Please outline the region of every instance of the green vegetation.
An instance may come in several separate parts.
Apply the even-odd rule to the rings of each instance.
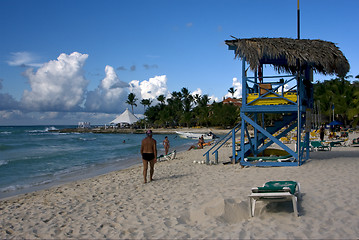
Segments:
[[[128,100],[126,100],[126,103],[130,105],[131,105],[132,111],[132,113],[134,113],[133,108],[133,106],[136,106],[137,107],[136,101],[138,100],[135,95],[136,94],[130,93],[128,96]]]
[[[348,125],[357,126],[359,119],[359,81],[348,81],[349,78],[353,78],[353,76],[349,75],[342,78],[337,78],[321,82],[317,82],[314,86],[314,102],[319,106],[320,112],[323,118],[322,122],[328,122],[332,121],[333,105],[334,105],[335,120],[342,122],[344,125]],[[355,77],[359,80],[359,74]]]
[[[193,96],[187,88],[182,88],[180,92],[175,91],[171,93],[171,98],[166,98],[163,94],[157,97],[158,104],[151,106],[152,101],[148,99],[141,100],[141,104],[145,107],[145,113],[146,119],[141,120],[138,124],[143,126],[162,127],[194,127],[198,126],[203,127],[212,127],[233,128],[240,120],[239,114],[241,109],[233,104],[213,103],[209,106],[210,98],[206,95],[201,95],[197,94]],[[319,108],[321,119],[321,123],[328,123],[332,120],[333,104],[335,107],[335,120],[342,122],[346,125],[356,126],[359,122],[359,81],[350,81],[346,79],[353,78],[351,75],[341,78],[337,78],[320,82],[314,83],[314,100],[317,113]],[[281,114],[266,114],[265,121],[269,124],[281,119]],[[136,106],[137,97],[132,93],[130,93],[126,102],[132,107]],[[228,92],[234,95],[236,89],[230,88]],[[356,78],[359,79],[359,74]]]
[[[144,106],[144,110],[146,110],[146,105],[148,108],[151,104],[153,102],[149,99],[142,99],[140,103]]]
[[[207,94],[202,96],[197,93],[194,97],[187,88],[182,88],[180,92],[175,91],[171,93],[171,97],[166,99],[163,95],[158,96],[157,99],[159,103],[153,106],[148,106],[145,112],[146,119],[139,122],[138,125],[149,125],[155,127],[179,127],[177,126],[190,127],[200,126],[207,127],[214,126],[227,127],[229,128],[234,126],[239,120],[239,108],[231,104],[224,104],[215,102],[211,105],[208,105],[210,100]]]

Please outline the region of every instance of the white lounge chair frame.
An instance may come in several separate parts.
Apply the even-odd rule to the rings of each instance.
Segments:
[[[297,181],[297,185],[295,193],[293,194],[290,193],[290,189],[285,187],[283,188],[284,192],[270,192],[260,193],[258,192],[258,188],[252,188],[252,194],[248,196],[249,198],[249,206],[250,216],[254,218],[256,200],[257,201],[277,202],[288,201],[292,201],[294,213],[294,215],[298,217],[298,198],[300,198],[300,186],[298,182]]]
[[[158,157],[157,156],[157,161],[160,162],[165,161],[169,161],[175,159],[176,155],[176,150],[173,151],[166,155],[162,155]]]

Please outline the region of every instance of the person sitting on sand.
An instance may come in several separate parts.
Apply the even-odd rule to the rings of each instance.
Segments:
[[[203,135],[199,138],[198,144],[196,145],[192,145],[188,150],[188,151],[192,149],[203,149],[204,140]]]
[[[203,135],[202,135],[199,140],[200,144],[202,147],[203,148],[204,143],[205,143]]]
[[[153,179],[154,169],[154,165],[156,161],[157,157],[157,153],[156,140],[152,138],[152,132],[153,131],[149,130],[145,132],[147,136],[146,138],[142,140],[141,147],[141,153],[143,164],[143,171],[144,183],[147,183],[147,175],[148,163],[150,163],[150,181],[154,180]]]
[[[167,136],[165,136],[165,138],[163,142],[163,143],[165,150],[165,155],[167,155],[170,147],[170,144]]]

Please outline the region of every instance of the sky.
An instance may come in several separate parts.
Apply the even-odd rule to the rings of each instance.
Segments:
[[[0,0],[0,125],[73,125],[85,121],[95,125],[107,124],[127,108],[132,109],[126,102],[129,93],[134,93],[138,99],[134,114],[143,114],[144,106],[140,104],[140,99],[150,99],[156,104],[156,98],[162,94],[169,98],[172,91],[179,91],[185,86],[192,94],[206,94],[214,101],[220,101],[229,96],[228,89],[232,87],[236,89],[235,97],[241,97],[241,61],[234,58],[234,54],[223,42],[232,38],[275,37],[297,38],[297,0],[125,0]],[[300,38],[305,39],[320,39],[335,43],[345,55],[351,66],[349,74],[354,76],[351,81],[359,74],[358,19],[359,0],[300,0]],[[315,75],[315,82],[335,78],[336,76]],[[264,74],[271,69],[264,69]]]

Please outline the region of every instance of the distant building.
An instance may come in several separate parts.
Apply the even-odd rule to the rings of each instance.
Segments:
[[[225,99],[221,102],[224,104],[229,104],[231,103],[236,106],[241,107],[242,107],[242,99],[238,99],[229,97]]]
[[[122,127],[127,125],[131,125],[135,123],[139,120],[136,116],[129,111],[128,108],[122,113],[122,114],[112,121],[109,123],[115,125],[120,125]]]
[[[91,126],[90,122],[78,122],[78,128],[90,128]]]

